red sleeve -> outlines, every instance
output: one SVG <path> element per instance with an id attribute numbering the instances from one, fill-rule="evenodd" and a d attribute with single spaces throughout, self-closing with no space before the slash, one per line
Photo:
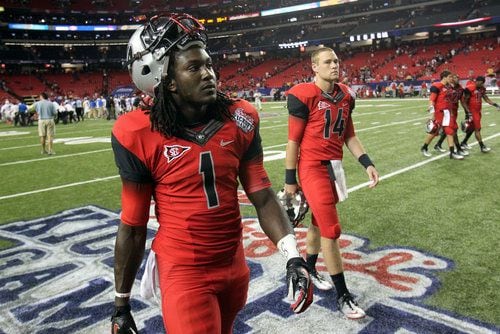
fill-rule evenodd
<path id="1" fill-rule="evenodd" d="M 437 99 L 438 94 L 434 92 L 433 91 L 430 95 L 430 101 L 434 102 L 433 103 L 434 105 Z"/>
<path id="2" fill-rule="evenodd" d="M 247 161 L 243 161 L 241 165 L 240 164 L 239 177 L 242 185 L 246 193 L 249 194 L 271 187 L 271 183 L 266 171 L 265 170 L 263 164 L 263 159 L 261 155 L 260 157 Z"/>
<path id="3" fill-rule="evenodd" d="M 345 139 L 350 138 L 355 136 L 355 132 L 353 123 L 352 118 L 353 117 L 349 117 L 346 125 L 345 132 Z"/>
<path id="4" fill-rule="evenodd" d="M 121 220 L 124 224 L 132 226 L 146 226 L 149 219 L 152 191 L 153 185 L 150 183 L 138 183 L 125 180 L 127 179 L 122 179 L 122 207 Z"/>
<path id="5" fill-rule="evenodd" d="M 301 118 L 289 115 L 288 135 L 288 139 L 295 142 L 300 143 L 302 139 L 307 123 L 307 121 Z"/>

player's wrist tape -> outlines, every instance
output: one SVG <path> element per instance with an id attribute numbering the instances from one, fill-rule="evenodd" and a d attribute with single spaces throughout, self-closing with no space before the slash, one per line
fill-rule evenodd
<path id="1" fill-rule="evenodd" d="M 128 298 L 132 295 L 131 294 L 130 292 L 126 293 L 122 293 L 115 291 L 115 296 L 119 298 Z"/>
<path id="2" fill-rule="evenodd" d="M 367 154 L 365 153 L 366 154 L 362 154 L 358 159 L 358 160 L 362 166 L 366 169 L 370 166 L 374 166 L 373 162 L 371 160 Z"/>
<path id="3" fill-rule="evenodd" d="M 297 184 L 296 175 L 296 169 L 286 169 L 285 172 L 285 183 L 288 184 Z"/>
<path id="4" fill-rule="evenodd" d="M 297 245 L 297 243 L 295 235 L 291 234 L 287 234 L 287 235 L 278 241 L 277 246 L 281 254 L 285 257 L 287 261 L 295 257 L 300 257 L 300 254 Z"/>

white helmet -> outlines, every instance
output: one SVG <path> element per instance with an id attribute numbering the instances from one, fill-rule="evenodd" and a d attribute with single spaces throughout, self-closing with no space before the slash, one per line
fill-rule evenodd
<path id="1" fill-rule="evenodd" d="M 306 214 L 308 211 L 309 206 L 302 191 L 298 190 L 292 197 L 288 194 L 282 189 L 277 193 L 277 197 L 280 203 L 285 210 L 291 223 L 293 227 L 297 227 L 300 222 L 304 219 Z"/>
<path id="2" fill-rule="evenodd" d="M 439 129 L 439 125 L 432 119 L 428 119 L 426 122 L 425 126 L 424 128 L 426 133 L 432 134 L 436 134 Z"/>
<path id="3" fill-rule="evenodd" d="M 474 128 L 473 122 L 472 119 L 466 119 L 461 122 L 461 130 L 465 133 L 466 133 L 473 130 Z"/>
<path id="4" fill-rule="evenodd" d="M 137 88 L 153 97 L 155 89 L 167 73 L 170 51 L 174 46 L 183 51 L 194 45 L 205 48 L 208 39 L 203 25 L 195 18 L 187 14 L 170 13 L 155 16 L 150 19 L 148 23 L 140 27 L 134 32 L 129 41 L 127 51 L 127 60 L 126 64 L 128 68 L 133 81 Z"/>

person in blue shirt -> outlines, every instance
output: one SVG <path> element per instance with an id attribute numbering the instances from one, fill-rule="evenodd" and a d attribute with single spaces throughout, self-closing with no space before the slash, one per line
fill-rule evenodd
<path id="1" fill-rule="evenodd" d="M 27 124 L 27 120 L 28 116 L 27 109 L 28 109 L 26 104 L 22 101 L 20 101 L 18 105 L 18 114 L 15 120 L 15 125 L 16 127 L 18 123 L 22 126 L 26 126 Z"/>

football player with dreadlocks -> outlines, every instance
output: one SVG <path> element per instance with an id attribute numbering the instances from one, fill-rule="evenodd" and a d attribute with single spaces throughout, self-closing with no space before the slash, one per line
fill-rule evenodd
<path id="1" fill-rule="evenodd" d="M 245 305 L 249 280 L 249 269 L 245 260 L 242 243 L 242 227 L 237 194 L 238 179 L 255 207 L 263 230 L 286 258 L 287 281 L 292 302 L 291 309 L 296 313 L 304 312 L 312 301 L 312 286 L 305 261 L 299 254 L 293 230 L 271 187 L 263 162 L 258 113 L 252 105 L 244 100 L 232 100 L 216 90 L 216 78 L 211 59 L 206 50 L 207 37 L 203 26 L 192 16 L 185 14 L 167 14 L 154 17 L 136 31 L 129 41 L 127 62 L 134 84 L 145 93 L 155 97 L 151 111 L 137 110 L 120 117 L 112 130 L 112 146 L 122 182 L 122 212 L 115 245 L 115 311 L 112 317 L 112 333 L 136 333 L 137 329 L 131 314 L 129 300 L 132 287 L 144 254 L 151 198 L 155 199 L 155 210 L 159 227 L 152 244 L 158 274 L 164 326 L 169 334 L 182 333 L 231 333 L 236 315 Z"/>
<path id="2" fill-rule="evenodd" d="M 488 153 L 491 149 L 483 143 L 481 133 L 481 121 L 482 115 L 481 111 L 482 107 L 482 100 L 495 107 L 500 111 L 500 105 L 492 101 L 486 94 L 486 90 L 484 86 L 485 80 L 484 76 L 478 76 L 474 81 L 470 81 L 466 84 L 465 93 L 465 103 L 469 108 L 471 114 L 468 114 L 464 123 L 463 129 L 466 133 L 465 137 L 461 143 L 462 149 L 470 149 L 470 147 L 467 143 L 470 137 L 474 134 L 479 144 L 482 153 Z"/>
<path id="3" fill-rule="evenodd" d="M 297 169 L 301 188 L 312 212 L 312 222 L 309 226 L 306 243 L 307 263 L 311 271 L 311 276 L 316 287 L 324 290 L 332 288 L 332 284 L 316 271 L 316 262 L 321 248 L 327 270 L 335 288 L 338 310 L 349 319 L 359 319 L 365 317 L 365 312 L 355 301 L 346 285 L 338 240 L 342 232 L 336 208 L 336 203 L 345 199 L 347 195 L 344 172 L 342 165 L 343 151 L 344 144 L 365 169 L 370 181 L 370 188 L 376 187 L 380 176 L 355 133 L 351 115 L 355 105 L 355 93 L 347 86 L 338 82 L 339 76 L 339 59 L 332 48 L 323 47 L 314 51 L 311 56 L 312 69 L 315 74 L 315 82 L 298 84 L 288 91 L 287 107 L 289 112 L 288 137 L 285 164 L 285 192 L 293 197 L 300 191 L 296 177 Z"/>

